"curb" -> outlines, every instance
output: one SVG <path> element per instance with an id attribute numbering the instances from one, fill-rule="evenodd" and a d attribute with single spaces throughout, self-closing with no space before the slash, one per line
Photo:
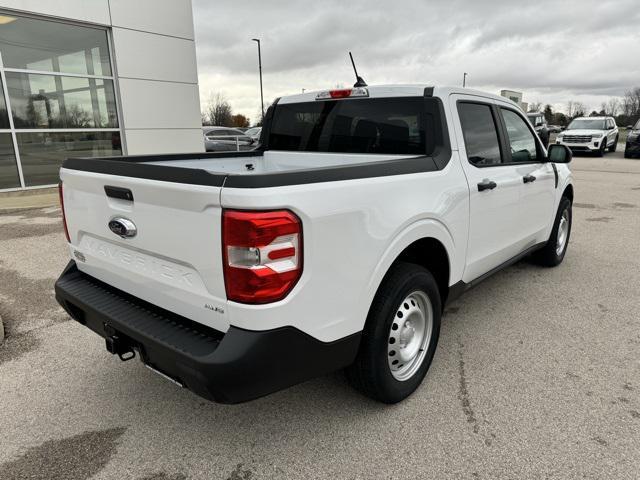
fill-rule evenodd
<path id="1" fill-rule="evenodd" d="M 0 195 L 0 212 L 5 213 L 12 210 L 28 209 L 43 208 L 55 206 L 59 206 L 59 199 L 57 194 L 47 193 L 48 194 L 21 196 L 4 196 Z"/>

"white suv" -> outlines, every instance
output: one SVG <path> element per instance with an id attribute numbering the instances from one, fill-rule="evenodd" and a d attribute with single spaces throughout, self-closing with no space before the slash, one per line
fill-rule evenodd
<path id="1" fill-rule="evenodd" d="M 556 139 L 556 143 L 565 145 L 573 151 L 591 152 L 595 153 L 599 156 L 603 156 L 607 148 L 611 153 L 616 151 L 619 135 L 618 128 L 613 117 L 580 117 L 573 120 L 564 132 L 558 135 Z"/>

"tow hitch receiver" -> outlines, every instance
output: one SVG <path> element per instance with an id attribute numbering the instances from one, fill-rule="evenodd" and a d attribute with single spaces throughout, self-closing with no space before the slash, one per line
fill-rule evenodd
<path id="1" fill-rule="evenodd" d="M 105 323 L 104 328 L 106 334 L 105 341 L 107 351 L 113 354 L 117 354 L 122 361 L 128 361 L 136 357 L 135 351 L 132 346 L 109 325 Z"/>

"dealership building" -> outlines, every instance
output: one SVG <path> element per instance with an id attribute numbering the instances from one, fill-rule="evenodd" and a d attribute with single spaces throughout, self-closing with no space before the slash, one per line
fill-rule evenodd
<path id="1" fill-rule="evenodd" d="M 192 8 L 190 0 L 0 0 L 0 192 L 53 186 L 58 183 L 58 170 L 64 158 L 77 157 L 203 151 Z"/>

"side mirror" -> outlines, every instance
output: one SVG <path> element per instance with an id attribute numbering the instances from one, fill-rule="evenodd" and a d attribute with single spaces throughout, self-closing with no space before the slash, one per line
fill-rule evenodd
<path id="1" fill-rule="evenodd" d="M 572 152 L 570 148 L 565 145 L 557 144 L 551 144 L 548 149 L 548 161 L 555 163 L 569 163 L 572 159 Z"/>
<path id="2" fill-rule="evenodd" d="M 626 129 L 631 130 L 633 129 L 633 125 L 628 125 L 626 128 Z"/>

